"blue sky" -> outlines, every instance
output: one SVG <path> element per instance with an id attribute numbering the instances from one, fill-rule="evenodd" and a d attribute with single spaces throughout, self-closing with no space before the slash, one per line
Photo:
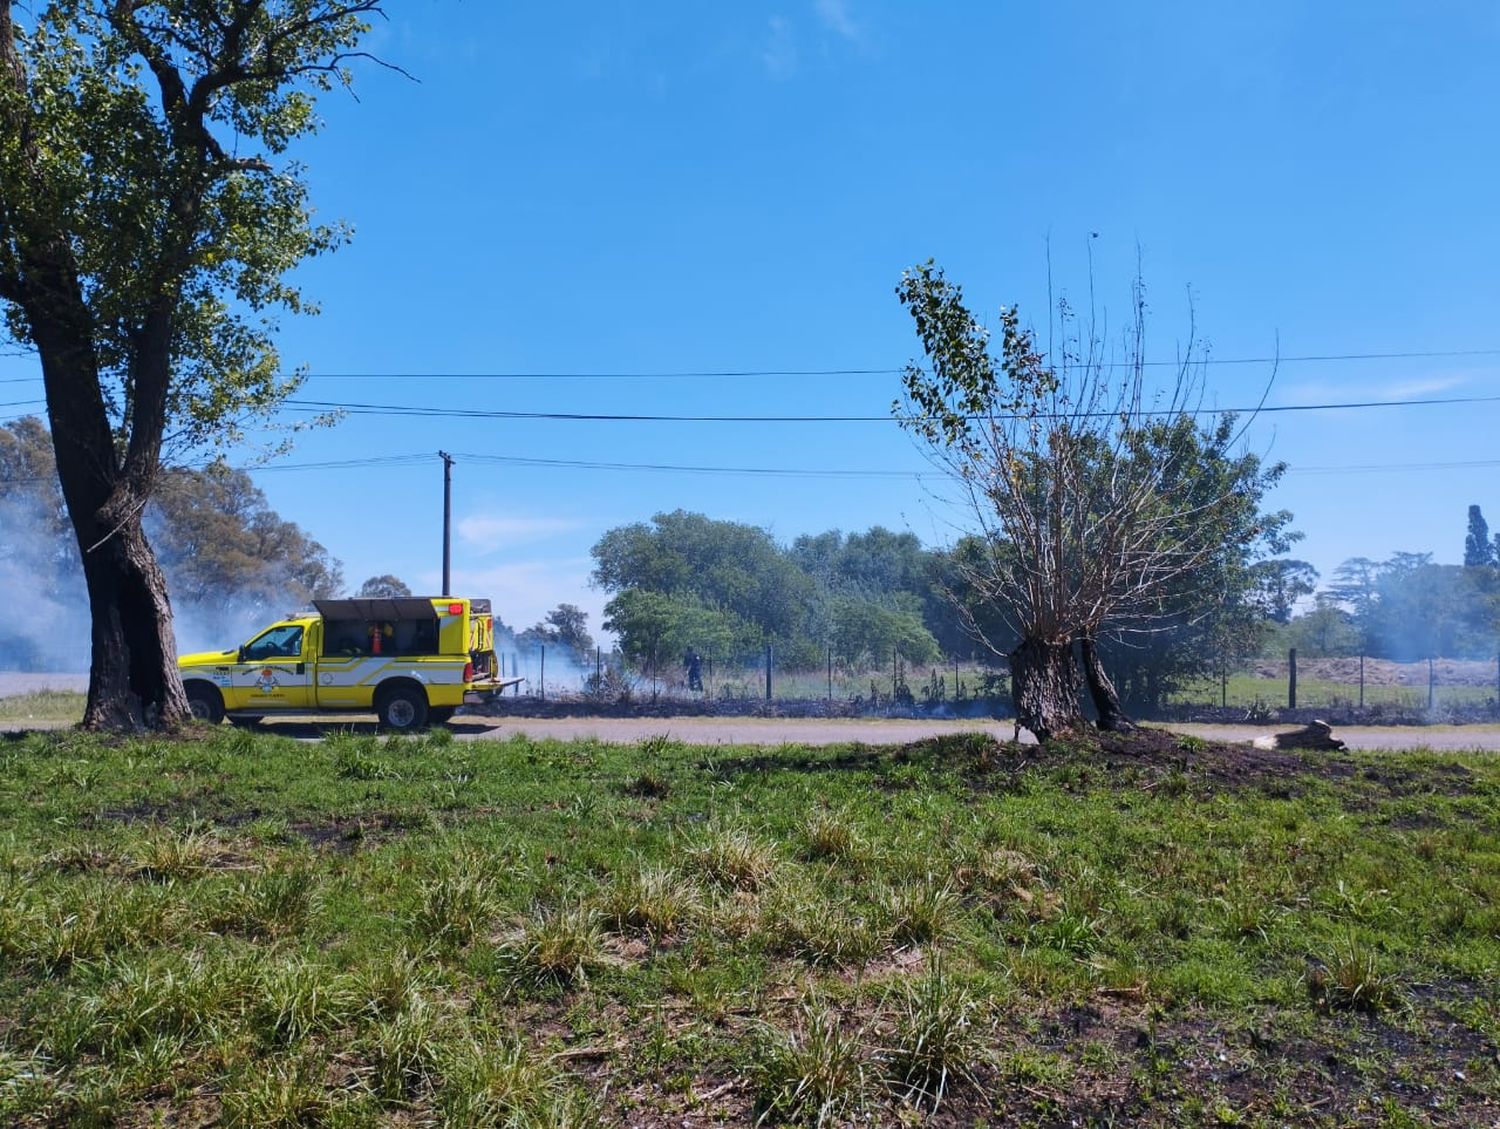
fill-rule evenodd
<path id="1" fill-rule="evenodd" d="M 904 267 L 934 257 L 984 312 L 1012 302 L 1044 322 L 1048 258 L 1057 287 L 1082 296 L 1090 273 L 1114 324 L 1124 320 L 1138 250 L 1153 306 L 1149 353 L 1170 359 L 1185 340 L 1190 292 L 1200 334 L 1217 358 L 1500 350 L 1500 227 L 1496 215 L 1500 11 L 1493 4 L 889 3 L 872 0 L 795 0 L 778 4 L 394 2 L 371 47 L 420 81 L 363 66 L 357 100 L 328 96 L 322 135 L 300 147 L 321 215 L 353 224 L 353 244 L 299 272 L 322 316 L 283 323 L 282 356 L 313 373 L 299 400 L 506 410 L 721 415 L 885 415 L 898 388 L 894 374 L 624 379 L 442 379 L 443 374 L 648 373 L 900 368 L 918 347 L 893 291 Z M 492 597 L 506 621 L 524 627 L 564 600 L 598 613 L 605 596 L 588 588 L 589 548 L 606 529 L 680 507 L 769 528 L 777 537 L 882 524 L 946 542 L 954 520 L 910 477 L 784 477 L 542 467 L 483 461 L 472 456 L 826 471 L 918 472 L 926 464 L 892 423 L 698 424 L 435 419 L 352 414 L 335 428 L 303 435 L 285 464 L 423 454 L 378 468 L 257 471 L 270 502 L 341 558 L 350 583 L 387 571 L 435 591 L 440 573 L 441 449 L 455 453 L 455 588 Z M 1468 505 L 1479 502 L 1500 529 L 1500 473 L 1491 465 L 1499 403 L 1266 414 L 1248 442 L 1293 468 L 1270 502 L 1291 509 L 1307 538 L 1295 551 L 1328 575 L 1342 559 L 1413 549 L 1460 560 Z M 1270 405 L 1500 395 L 1500 354 L 1281 364 Z M 1212 367 L 1211 398 L 1223 407 L 1254 403 L 1272 370 L 1260 364 Z M 0 376 L 26 376 L 31 362 L 10 359 Z"/>

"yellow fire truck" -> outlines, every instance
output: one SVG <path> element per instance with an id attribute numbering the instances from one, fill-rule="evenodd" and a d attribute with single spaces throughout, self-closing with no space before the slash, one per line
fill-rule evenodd
<path id="1" fill-rule="evenodd" d="M 254 719 L 273 713 L 375 712 L 387 730 L 409 731 L 449 719 L 459 705 L 477 703 L 522 680 L 501 678 L 494 649 L 493 617 L 489 600 L 449 597 L 410 598 L 314 600 L 315 614 L 293 616 L 271 625 L 234 650 L 188 654 L 178 660 L 193 716 L 207 722 Z"/>

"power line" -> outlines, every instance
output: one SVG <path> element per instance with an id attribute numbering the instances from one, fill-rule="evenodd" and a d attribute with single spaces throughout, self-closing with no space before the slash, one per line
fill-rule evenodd
<path id="1" fill-rule="evenodd" d="M 604 413 L 461 408 L 331 401 L 287 400 L 284 407 L 307 411 L 339 411 L 345 414 L 423 418 L 515 420 L 540 420 L 579 422 L 764 423 L 895 423 L 893 415 L 680 415 L 637 413 Z M 1396 400 L 1380 400 L 1200 409 L 1188 411 L 1142 412 L 1142 417 L 1173 417 L 1183 414 L 1196 416 L 1229 414 L 1246 415 L 1342 410 L 1485 404 L 1500 402 L 1500 395 Z M 971 420 L 1036 418 L 1045 419 L 1110 418 L 1119 414 L 1113 411 L 1040 413 L 1033 417 L 1008 414 L 966 417 Z"/>
<path id="2" fill-rule="evenodd" d="M 941 476 L 941 472 L 848 468 L 751 467 L 555 459 L 538 457 L 459 453 L 453 457 L 461 461 L 527 467 L 622 472 L 629 471 L 759 477 L 791 477 L 835 479 L 922 479 Z M 276 471 L 317 471 L 363 469 L 393 469 L 430 463 L 432 453 L 417 453 L 230 468 L 248 473 Z M 1289 466 L 1288 475 L 1318 475 L 1500 468 L 1500 458 L 1443 462 Z M 52 480 L 44 475 L 0 479 L 0 486 L 32 484 Z M 214 463 L 189 464 L 181 469 L 204 470 Z"/>
<path id="3" fill-rule="evenodd" d="M 775 477 L 920 479 L 929 476 L 921 472 L 846 468 L 824 469 L 780 467 L 746 467 L 676 464 L 629 463 L 583 460 L 569 460 L 476 454 L 463 454 L 456 457 L 466 461 L 532 467 L 621 471 L 644 471 L 699 474 Z"/>
<path id="4" fill-rule="evenodd" d="M 723 379 L 785 377 L 901 375 L 907 368 L 852 368 L 723 369 L 639 371 L 562 371 L 414 372 L 308 372 L 308 380 L 478 380 L 501 381 L 554 380 L 610 380 Z M 1138 363 L 1144 368 L 1177 368 L 1185 365 L 1224 366 L 1321 363 L 1500 356 L 1500 347 L 1475 349 L 1311 354 L 1280 356 L 1272 355 L 1220 358 L 1210 356 L 1189 360 L 1146 360 Z M 1099 361 L 1097 367 L 1109 369 L 1127 369 L 1137 367 L 1134 361 Z M 0 378 L 0 385 L 40 380 L 40 376 Z"/>

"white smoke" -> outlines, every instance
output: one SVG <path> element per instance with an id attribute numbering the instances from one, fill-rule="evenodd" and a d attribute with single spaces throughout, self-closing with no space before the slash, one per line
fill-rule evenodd
<path id="1" fill-rule="evenodd" d="M 87 595 L 72 544 L 54 537 L 40 501 L 24 496 L 0 497 L 0 669 L 74 672 L 88 670 L 91 647 Z"/>

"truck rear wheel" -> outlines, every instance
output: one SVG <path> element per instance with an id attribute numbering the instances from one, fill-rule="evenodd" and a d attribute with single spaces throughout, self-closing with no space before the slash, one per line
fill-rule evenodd
<path id="1" fill-rule="evenodd" d="M 381 727 L 398 732 L 408 732 L 423 728 L 428 721 L 429 709 L 425 693 L 420 688 L 411 686 L 398 686 L 383 692 L 378 703 L 377 710 Z"/>
<path id="2" fill-rule="evenodd" d="M 191 716 L 196 720 L 212 725 L 218 725 L 224 719 L 224 707 L 222 698 L 217 689 L 202 682 L 194 681 L 184 686 Z"/>

